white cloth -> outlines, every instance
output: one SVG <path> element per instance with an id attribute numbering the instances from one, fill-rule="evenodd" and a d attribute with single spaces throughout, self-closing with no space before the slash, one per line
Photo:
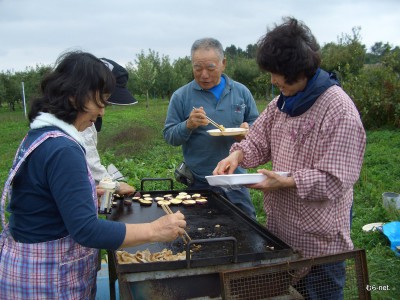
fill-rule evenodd
<path id="1" fill-rule="evenodd" d="M 91 172 L 96 182 L 98 182 L 102 179 L 107 177 L 112 178 L 114 177 L 106 171 L 108 170 L 101 164 L 101 160 L 97 148 L 97 131 L 94 124 L 90 127 L 89 127 L 80 133 L 83 140 L 86 151 L 86 158 Z"/>
<path id="2" fill-rule="evenodd" d="M 50 126 L 54 126 L 59 128 L 69 135 L 81 145 L 84 146 L 84 141 L 82 137 L 76 127 L 71 124 L 69 124 L 55 117 L 53 114 L 41 112 L 34 120 L 30 125 L 30 128 L 33 129 L 41 128 Z"/>

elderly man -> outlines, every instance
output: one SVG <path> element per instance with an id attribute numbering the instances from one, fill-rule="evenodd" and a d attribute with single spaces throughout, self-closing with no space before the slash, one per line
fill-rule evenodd
<path id="1" fill-rule="evenodd" d="M 193 182 L 191 182 L 190 189 L 213 189 L 227 198 L 251 217 L 255 218 L 255 210 L 251 200 L 249 192 L 245 187 L 225 188 L 210 187 L 204 176 L 211 175 L 217 163 L 228 154 L 231 146 L 239 137 L 223 136 L 210 136 L 207 130 L 214 129 L 207 119 L 205 115 L 227 128 L 237 127 L 248 128 L 258 116 L 256 104 L 249 90 L 244 85 L 229 78 L 224 72 L 226 65 L 226 61 L 221 43 L 217 40 L 212 38 L 204 38 L 195 41 L 191 50 L 191 58 L 193 70 L 194 80 L 175 91 L 171 98 L 163 132 L 165 140 L 173 146 L 182 146 L 183 155 L 186 166 L 193 176 Z M 245 169 L 237 168 L 236 173 L 245 173 Z"/>

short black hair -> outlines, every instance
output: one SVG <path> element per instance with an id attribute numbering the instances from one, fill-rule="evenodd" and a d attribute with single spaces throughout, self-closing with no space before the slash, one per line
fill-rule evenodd
<path id="1" fill-rule="evenodd" d="M 63 54 L 57 59 L 55 68 L 42 79 L 41 86 L 41 90 L 42 96 L 33 100 L 31 103 L 29 115 L 29 122 L 31 122 L 37 117 L 40 112 L 45 112 L 53 114 L 59 119 L 71 125 L 76 119 L 78 112 L 82 112 L 86 110 L 85 106 L 90 97 L 94 98 L 99 106 L 104 106 L 108 104 L 103 94 L 111 94 L 115 87 L 115 79 L 112 73 L 106 65 L 99 59 L 90 53 L 79 51 L 71 51 Z"/>
<path id="2" fill-rule="evenodd" d="M 303 22 L 291 17 L 284 17 L 282 25 L 276 25 L 273 30 L 268 29 L 266 34 L 258 40 L 257 54 L 256 59 L 257 63 L 262 70 L 285 76 L 285 81 L 289 84 L 296 82 L 300 76 L 304 75 L 309 79 L 313 77 L 320 65 L 321 61 L 320 47 L 311 31 Z"/>

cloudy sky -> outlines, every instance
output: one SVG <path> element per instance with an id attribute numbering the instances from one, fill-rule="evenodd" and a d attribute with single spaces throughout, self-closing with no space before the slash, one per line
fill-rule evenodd
<path id="1" fill-rule="evenodd" d="M 123 65 L 129 62 L 134 62 L 137 54 L 143 51 L 147 54 L 149 49 L 170 58 L 171 62 L 180 57 L 189 56 L 191 45 L 195 39 L 208 36 L 214 37 L 220 40 L 224 47 L 232 45 L 245 49 L 248 44 L 254 44 L 266 31 L 267 27 L 281 22 L 282 16 L 293 16 L 305 22 L 312 30 L 321 46 L 330 42 L 336 42 L 344 34 L 352 35 L 352 28 L 360 27 L 361 42 L 369 49 L 376 42 L 387 42 L 393 46 L 400 46 L 400 0 L 336 0 L 332 1 L 312 0 L 205 0 L 198 1 L 186 0 L 0 0 L 0 71 L 23 71 L 29 66 L 53 64 L 59 54 L 67 50 L 77 49 L 90 52 L 97 56 L 112 59 Z"/>

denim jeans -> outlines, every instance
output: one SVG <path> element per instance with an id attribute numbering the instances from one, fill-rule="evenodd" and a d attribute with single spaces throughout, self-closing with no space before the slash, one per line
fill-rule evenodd
<path id="1" fill-rule="evenodd" d="M 230 188 L 211 186 L 207 183 L 201 181 L 196 178 L 194 184 L 188 188 L 193 190 L 202 189 L 206 189 L 214 191 L 216 193 L 225 197 L 233 204 L 240 209 L 250 217 L 256 220 L 256 215 L 254 206 L 251 200 L 250 194 L 248 189 L 242 186 L 239 186 Z"/>
<path id="2" fill-rule="evenodd" d="M 305 299 L 316 300 L 339 300 L 344 298 L 343 291 L 345 283 L 345 277 L 346 273 L 345 266 L 345 262 L 336 262 L 338 263 L 333 263 L 313 266 L 310 272 L 296 284 L 293 287 L 302 294 Z"/>

